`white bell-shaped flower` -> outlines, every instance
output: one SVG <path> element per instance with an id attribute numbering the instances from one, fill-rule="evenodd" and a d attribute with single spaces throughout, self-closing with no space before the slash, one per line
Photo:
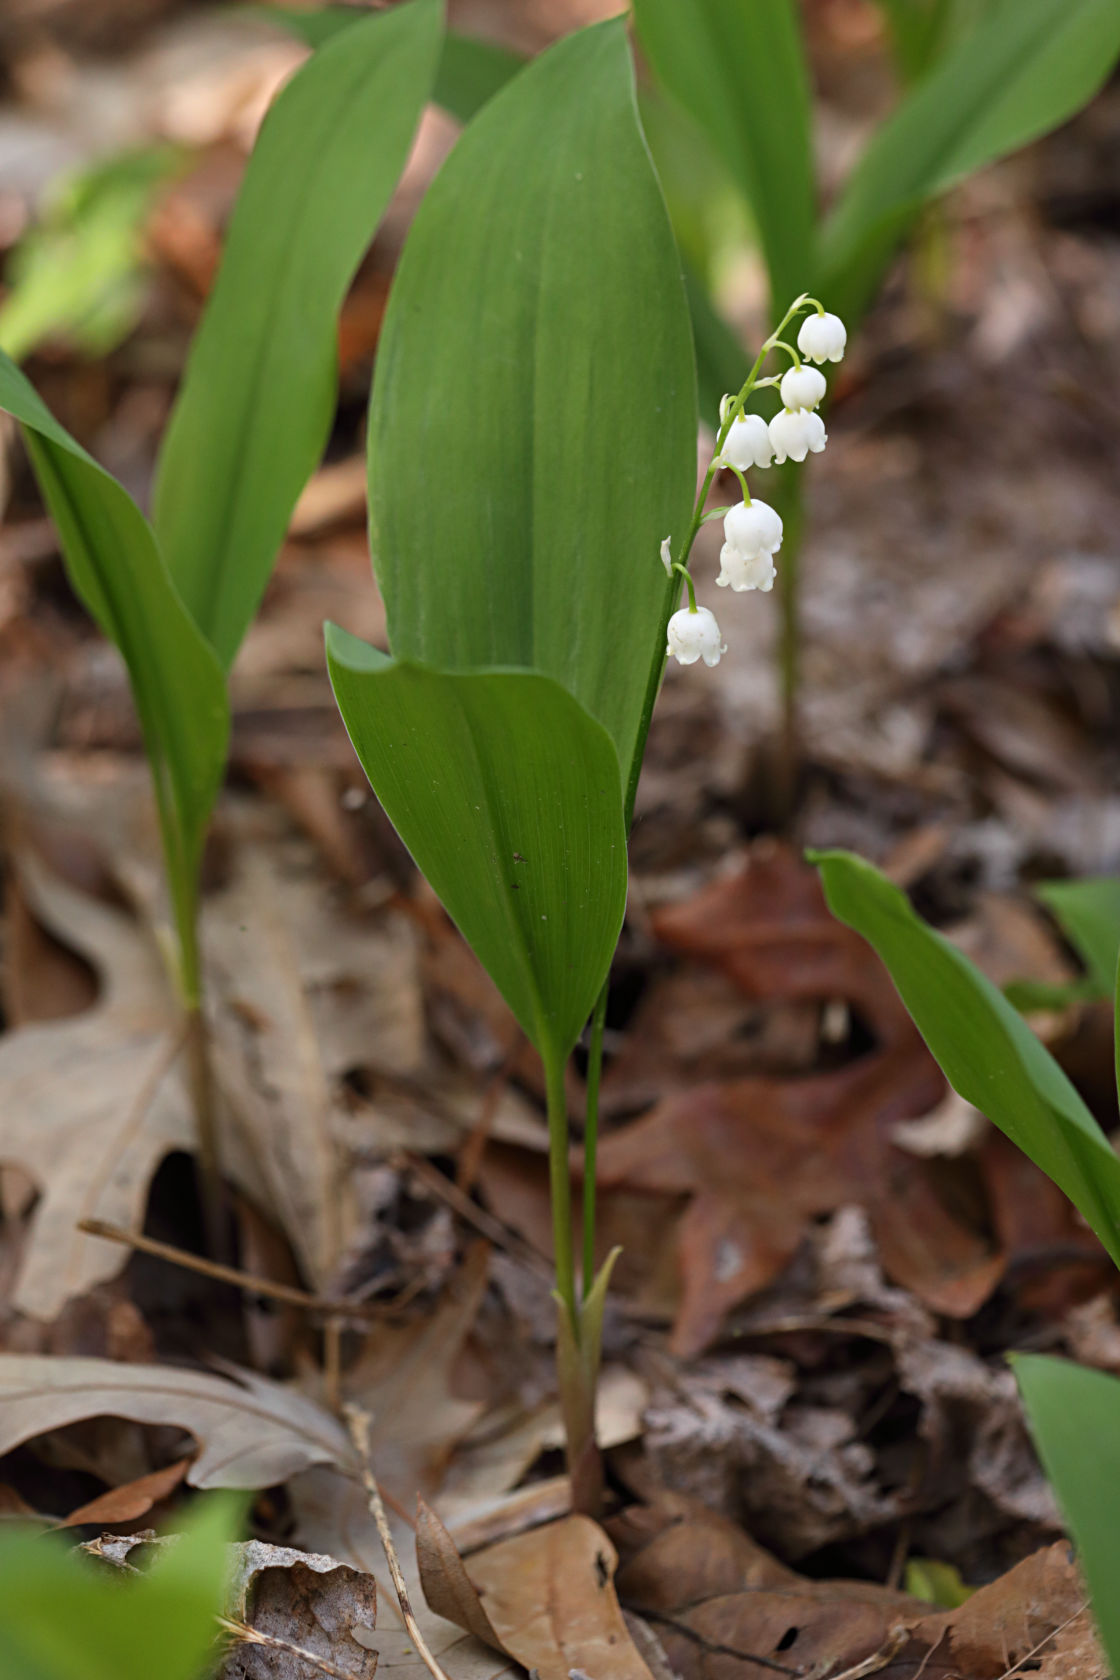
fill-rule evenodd
<path id="1" fill-rule="evenodd" d="M 725 543 L 747 558 L 763 555 L 770 556 L 780 548 L 783 535 L 783 524 L 781 518 L 774 509 L 764 502 L 756 498 L 749 503 L 739 502 L 729 509 L 724 519 Z"/>
<path id="2" fill-rule="evenodd" d="M 815 410 L 827 392 L 827 381 L 817 368 L 802 365 L 788 370 L 781 380 L 780 387 L 781 400 L 787 410 Z"/>
<path id="3" fill-rule="evenodd" d="M 730 428 L 718 461 L 718 465 L 734 468 L 744 473 L 754 467 L 763 468 L 769 467 L 773 458 L 773 451 L 766 422 L 760 414 L 753 413 L 738 416 Z"/>
<path id="4" fill-rule="evenodd" d="M 667 654 L 675 658 L 683 665 L 689 665 L 702 658 L 707 666 L 714 667 L 727 647 L 722 641 L 718 623 L 709 609 L 700 606 L 693 612 L 688 606 L 671 615 L 667 629 Z"/>
<path id="5" fill-rule="evenodd" d="M 843 357 L 846 346 L 846 329 L 841 319 L 834 314 L 813 312 L 806 316 L 800 327 L 797 343 L 802 355 L 819 364 L 826 361 L 839 362 Z"/>
<path id="6" fill-rule="evenodd" d="M 823 451 L 827 442 L 827 434 L 821 417 L 815 412 L 804 409 L 791 410 L 783 409 L 769 423 L 769 433 L 776 460 L 780 465 L 788 458 L 798 462 L 804 461 L 808 452 L 819 453 Z"/>
<path id="7" fill-rule="evenodd" d="M 729 543 L 725 543 L 720 553 L 721 569 L 716 581 L 719 586 L 730 586 L 734 592 L 743 592 L 756 589 L 765 592 L 771 591 L 776 575 L 776 568 L 771 554 L 763 553 L 746 555 Z"/>

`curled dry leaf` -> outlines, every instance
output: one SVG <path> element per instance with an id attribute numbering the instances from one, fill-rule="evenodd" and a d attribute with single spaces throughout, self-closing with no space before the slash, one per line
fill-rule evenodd
<path id="1" fill-rule="evenodd" d="M 142 1423 L 178 1426 L 196 1436 L 200 1449 L 186 1476 L 191 1485 L 202 1488 L 253 1488 L 270 1486 L 314 1464 L 333 1464 L 352 1472 L 357 1468 L 349 1437 L 337 1419 L 300 1393 L 247 1372 L 237 1371 L 237 1380 L 179 1368 L 116 1363 L 108 1360 L 39 1356 L 0 1355 L 0 1456 L 37 1435 L 92 1416 L 116 1416 Z"/>
<path id="2" fill-rule="evenodd" d="M 111 1526 L 130 1523 L 147 1514 L 158 1503 L 169 1495 L 183 1480 L 190 1466 L 190 1460 L 184 1457 L 170 1465 L 112 1489 L 72 1511 L 59 1526 L 63 1528 L 94 1524 Z"/>

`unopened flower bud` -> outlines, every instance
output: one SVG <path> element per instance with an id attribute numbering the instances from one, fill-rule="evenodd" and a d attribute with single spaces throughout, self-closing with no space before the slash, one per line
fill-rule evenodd
<path id="1" fill-rule="evenodd" d="M 776 570 L 772 556 L 765 553 L 746 555 L 729 543 L 725 543 L 720 553 L 721 569 L 716 581 L 719 586 L 730 586 L 733 591 L 742 592 L 755 589 L 765 592 L 771 591 L 776 574 Z"/>
<path id="2" fill-rule="evenodd" d="M 772 507 L 756 498 L 748 504 L 741 502 L 729 509 L 724 520 L 725 543 L 747 558 L 763 555 L 771 555 L 780 548 L 783 534 L 783 521 Z"/>
<path id="3" fill-rule="evenodd" d="M 790 368 L 782 378 L 780 385 L 780 395 L 785 408 L 789 410 L 815 410 L 826 393 L 827 385 L 824 375 L 815 367 L 803 366 L 796 368 Z"/>
<path id="4" fill-rule="evenodd" d="M 809 452 L 816 453 L 823 451 L 827 442 L 827 434 L 821 417 L 815 412 L 804 409 L 791 410 L 783 409 L 769 423 L 769 433 L 775 454 L 775 460 L 780 464 L 789 458 L 797 462 L 803 462 Z"/>
<path id="5" fill-rule="evenodd" d="M 712 667 L 718 664 L 721 655 L 726 651 L 716 619 L 709 609 L 700 607 L 693 611 L 686 607 L 671 615 L 667 629 L 667 654 L 675 658 L 683 665 L 689 665 L 702 658 L 707 666 Z"/>
<path id="6" fill-rule="evenodd" d="M 760 415 L 753 413 L 737 417 L 730 428 L 718 461 L 718 465 L 732 467 L 744 473 L 752 467 L 767 468 L 773 460 L 773 451 L 766 422 Z"/>
<path id="7" fill-rule="evenodd" d="M 800 328 L 797 341 L 800 352 L 810 360 L 819 364 L 827 361 L 838 362 L 842 359 L 846 346 L 846 329 L 840 317 L 830 313 L 818 314 L 814 312 L 806 316 Z"/>

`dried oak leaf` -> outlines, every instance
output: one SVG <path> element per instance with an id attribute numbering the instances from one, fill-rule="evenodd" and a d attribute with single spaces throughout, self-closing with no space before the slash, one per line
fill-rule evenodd
<path id="1" fill-rule="evenodd" d="M 357 1468 L 349 1435 L 335 1417 L 298 1392 L 248 1372 L 237 1371 L 237 1380 L 177 1367 L 121 1364 L 106 1360 L 26 1355 L 0 1355 L 0 1456 L 33 1437 L 83 1419 L 107 1415 L 141 1423 L 177 1426 L 197 1437 L 200 1449 L 186 1476 L 191 1485 L 202 1488 L 268 1487 L 312 1465 L 328 1463 L 354 1472 Z"/>
<path id="2" fill-rule="evenodd" d="M 727 1310 L 774 1281 L 798 1248 L 813 1221 L 847 1203 L 866 1207 L 887 1274 L 939 1312 L 968 1317 L 986 1298 L 1004 1270 L 1005 1259 L 946 1198 L 930 1166 L 895 1146 L 896 1124 L 930 1112 L 944 1095 L 944 1082 L 871 947 L 829 916 L 816 875 L 783 847 L 756 847 L 744 871 L 685 902 L 654 913 L 653 929 L 665 943 L 721 969 L 746 996 L 756 1000 L 843 1002 L 869 1032 L 874 1047 L 841 1067 L 794 1078 L 756 1076 L 705 1083 L 670 1094 L 647 1115 L 602 1140 L 598 1169 L 604 1187 L 691 1195 L 676 1236 L 683 1291 L 671 1341 L 675 1352 L 690 1356 L 712 1340 Z"/>
<path id="3" fill-rule="evenodd" d="M 331 1134 L 332 1078 L 376 1045 L 379 1058 L 402 1071 L 419 1057 L 423 1030 L 412 933 L 398 916 L 380 920 L 378 936 L 346 922 L 320 882 L 282 873 L 265 851 L 246 846 L 229 888 L 206 908 L 204 937 L 213 1010 L 213 1057 L 220 1094 L 223 1168 L 251 1200 L 277 1218 L 314 1283 L 327 1280 L 347 1234 L 348 1208 Z M 24 889 L 39 921 L 87 960 L 102 984 L 99 1000 L 81 1015 L 26 1025 L 0 1038 L 0 1105 L 6 1117 L 2 1157 L 26 1170 L 40 1192 L 11 1303 L 31 1318 L 52 1320 L 67 1301 L 121 1270 L 129 1252 L 78 1232 L 78 1223 L 91 1218 L 131 1228 L 142 1219 L 150 1179 L 166 1154 L 195 1147 L 195 1125 L 186 1087 L 181 1031 L 156 943 L 140 920 L 74 889 L 26 854 L 19 865 Z"/>

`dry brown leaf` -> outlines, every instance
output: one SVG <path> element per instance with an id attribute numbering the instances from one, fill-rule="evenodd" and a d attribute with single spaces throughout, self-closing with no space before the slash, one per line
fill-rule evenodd
<path id="1" fill-rule="evenodd" d="M 204 932 L 213 1019 L 214 1059 L 223 1102 L 222 1166 L 254 1202 L 274 1212 L 314 1283 L 326 1282 L 347 1231 L 349 1202 L 330 1136 L 333 1079 L 360 1058 L 375 1057 L 396 1071 L 413 1071 L 423 1051 L 423 1022 L 412 933 L 400 916 L 379 917 L 374 929 L 341 914 L 320 882 L 280 872 L 265 850 L 246 846 L 231 887 L 207 907 Z M 30 1173 L 40 1191 L 13 1297 L 15 1310 L 49 1321 L 67 1300 L 120 1271 L 128 1251 L 77 1232 L 80 1220 L 95 1219 L 129 1228 L 141 1223 L 150 1179 L 165 1154 L 193 1147 L 195 1130 L 182 1064 L 181 1034 L 156 944 L 136 920 L 66 885 L 28 854 L 21 862 L 21 878 L 39 921 L 83 956 L 101 978 L 101 998 L 91 1010 L 67 1020 L 27 1025 L 0 1040 L 0 1103 L 5 1115 L 4 1155 Z"/>
<path id="2" fill-rule="evenodd" d="M 72 1511 L 58 1526 L 63 1528 L 89 1524 L 112 1526 L 129 1523 L 146 1514 L 178 1486 L 188 1472 L 191 1460 L 183 1458 L 166 1467 L 112 1489 Z"/>
<path id="3" fill-rule="evenodd" d="M 106 1360 L 42 1356 L 0 1355 L 0 1456 L 32 1437 L 80 1420 L 100 1416 L 122 1417 L 139 1423 L 174 1424 L 196 1436 L 200 1448 L 186 1479 L 200 1488 L 267 1487 L 315 1464 L 334 1464 L 353 1472 L 356 1467 L 350 1439 L 339 1421 L 301 1393 L 240 1370 L 236 1380 L 174 1367 L 117 1364 Z"/>
<path id="4" fill-rule="evenodd" d="M 467 1569 L 488 1618 L 507 1653 L 545 1680 L 568 1680 L 572 1670 L 616 1680 L 651 1680 L 650 1670 L 633 1643 L 613 1588 L 617 1555 L 605 1532 L 587 1517 L 574 1515 L 502 1543 L 470 1558 Z"/>
<path id="5" fill-rule="evenodd" d="M 930 1680 L 997 1680 L 1078 1614 L 1085 1604 L 1084 1587 L 1065 1542 L 1036 1553 L 952 1611 L 934 1612 L 914 1598 L 872 1582 L 807 1580 L 793 1573 L 730 1523 L 692 1501 L 668 1495 L 653 1506 L 626 1511 L 610 1527 L 627 1557 L 616 1577 L 621 1601 L 653 1624 L 676 1671 L 689 1680 L 748 1680 L 763 1665 L 779 1664 L 796 1674 L 839 1672 L 887 1653 L 878 1668 L 903 1680 L 920 1672 Z"/>
<path id="6" fill-rule="evenodd" d="M 416 1551 L 419 1574 L 425 1601 L 432 1612 L 462 1627 L 480 1641 L 499 1651 L 503 1649 L 501 1641 L 491 1623 L 459 1553 L 446 1528 L 429 1505 L 420 1498 L 417 1508 Z"/>
<path id="7" fill-rule="evenodd" d="M 715 968 L 755 1003 L 843 1005 L 870 1034 L 872 1047 L 835 1067 L 787 1078 L 775 1075 L 714 1079 L 669 1092 L 650 1113 L 602 1139 L 598 1171 L 603 1188 L 690 1195 L 676 1238 L 683 1293 L 673 1332 L 673 1351 L 688 1357 L 712 1340 L 727 1310 L 774 1282 L 820 1216 L 847 1204 L 866 1208 L 887 1275 L 937 1312 L 967 1318 L 984 1302 L 1006 1269 L 1009 1247 L 989 1239 L 982 1210 L 968 1216 L 968 1174 L 954 1197 L 946 1191 L 948 1171 L 898 1147 L 898 1126 L 935 1112 L 946 1087 L 871 947 L 828 915 L 816 873 L 771 842 L 755 848 L 744 871 L 652 916 L 653 929 L 665 943 Z M 1009 1219 L 997 1233 L 1012 1235 Z"/>

